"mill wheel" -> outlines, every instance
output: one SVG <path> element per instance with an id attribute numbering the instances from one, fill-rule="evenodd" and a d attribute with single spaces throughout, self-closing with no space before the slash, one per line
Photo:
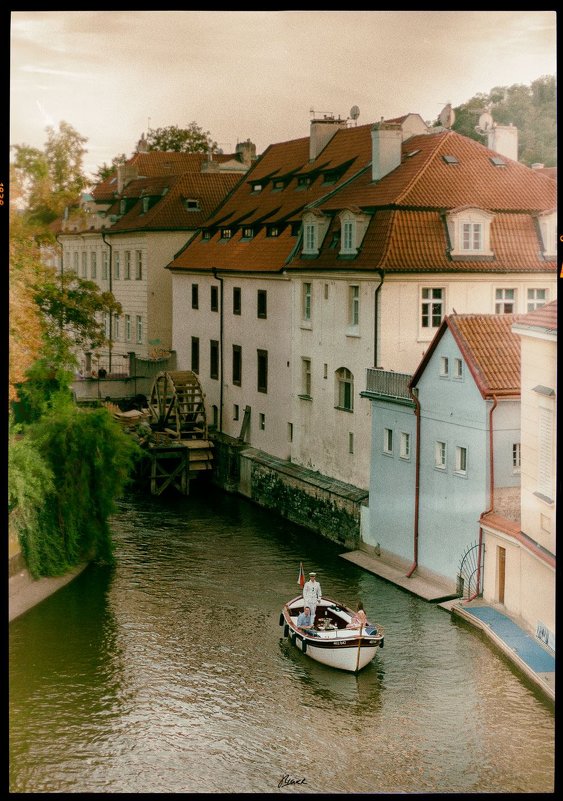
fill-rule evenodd
<path id="1" fill-rule="evenodd" d="M 157 375 L 154 381 L 148 404 L 151 415 L 151 425 L 154 430 L 163 432 L 175 439 L 202 439 L 206 440 L 208 435 L 203 392 L 196 374 L 191 371 L 176 371 L 172 372 L 162 372 Z"/>

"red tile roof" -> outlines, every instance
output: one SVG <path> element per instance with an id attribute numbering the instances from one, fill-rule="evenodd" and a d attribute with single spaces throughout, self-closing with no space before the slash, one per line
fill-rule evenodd
<path id="1" fill-rule="evenodd" d="M 536 328 L 552 332 L 557 332 L 557 299 L 540 307 L 533 311 L 520 316 L 517 322 L 519 328 Z"/>
<path id="2" fill-rule="evenodd" d="M 372 124 L 339 129 L 314 161 L 309 161 L 309 137 L 271 145 L 207 222 L 207 227 L 257 225 L 267 222 L 299 221 L 307 207 L 320 209 L 333 218 L 337 211 L 353 206 L 373 215 L 357 257 L 339 257 L 339 248 L 335 247 L 339 221 L 332 219 L 318 258 L 305 257 L 296 248 L 298 237 L 266 241 L 259 237 L 241 242 L 235 235 L 227 244 L 216 237 L 206 243 L 196 236 L 171 266 L 178 269 L 192 269 L 208 262 L 219 268 L 232 269 L 239 257 L 249 269 L 340 269 L 438 272 L 505 272 L 509 270 L 544 273 L 556 269 L 555 260 L 548 262 L 541 256 L 534 215 L 556 208 L 556 184 L 539 172 L 507 158 L 499 168 L 490 159 L 499 155 L 479 143 L 449 130 L 414 136 L 404 142 L 402 164 L 378 182 L 373 182 L 371 170 L 372 147 L 371 136 Z M 491 228 L 491 246 L 495 258 L 452 259 L 449 254 L 444 212 L 469 205 L 495 213 Z M 274 189 L 273 178 L 288 179 L 284 189 Z M 312 179 L 309 187 L 298 186 L 298 177 L 307 175 Z M 326 183 L 325 176 L 329 172 L 339 173 L 335 183 Z M 446 164 L 443 155 L 456 156 L 457 164 Z M 252 191 L 252 183 L 262 183 L 261 191 Z M 279 245 L 286 240 L 286 253 Z"/>
<path id="3" fill-rule="evenodd" d="M 520 339 L 512 330 L 513 323 L 519 319 L 520 315 L 506 314 L 490 315 L 478 314 L 454 315 L 446 316 L 414 374 L 411 380 L 411 387 L 416 385 L 438 343 L 448 328 L 451 332 L 483 398 L 491 398 L 495 396 L 520 396 Z"/>

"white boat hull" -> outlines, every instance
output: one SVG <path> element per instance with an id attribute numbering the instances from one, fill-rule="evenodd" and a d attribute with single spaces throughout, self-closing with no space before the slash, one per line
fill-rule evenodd
<path id="1" fill-rule="evenodd" d="M 342 604 L 324 597 L 317 608 L 317 621 L 321 620 L 313 630 L 300 629 L 296 624 L 297 615 L 303 608 L 303 599 L 299 596 L 285 605 L 280 616 L 280 625 L 284 625 L 284 633 L 296 647 L 309 657 L 320 663 L 336 669 L 352 672 L 358 672 L 371 662 L 384 642 L 384 633 L 382 628 L 368 623 L 362 630 L 345 628 L 350 621 L 353 613 Z"/>

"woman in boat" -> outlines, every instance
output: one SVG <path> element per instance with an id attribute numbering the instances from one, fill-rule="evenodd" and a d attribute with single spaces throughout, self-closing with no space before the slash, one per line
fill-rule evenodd
<path id="1" fill-rule="evenodd" d="M 357 605 L 356 611 L 352 617 L 351 621 L 346 626 L 347 629 L 357 629 L 365 627 L 367 623 L 367 618 L 366 614 L 364 610 L 363 604 L 360 600 Z"/>

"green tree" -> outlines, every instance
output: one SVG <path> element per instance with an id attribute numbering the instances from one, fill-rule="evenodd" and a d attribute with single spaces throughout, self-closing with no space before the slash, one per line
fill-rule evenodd
<path id="1" fill-rule="evenodd" d="M 44 482 L 44 497 L 36 492 L 33 514 L 21 515 L 17 521 L 18 535 L 28 569 L 34 577 L 60 575 L 87 559 L 110 564 L 113 560 L 113 544 L 109 520 L 116 508 L 116 499 L 122 495 L 129 482 L 136 459 L 141 452 L 134 439 L 124 432 L 106 409 L 81 410 L 67 399 L 60 398 L 58 403 L 36 423 L 28 427 L 26 433 L 28 453 L 39 453 L 53 480 Z M 41 468 L 35 465 L 36 475 L 40 475 Z"/>
<path id="2" fill-rule="evenodd" d="M 49 229 L 50 223 L 62 216 L 66 207 L 77 204 L 81 193 L 88 183 L 83 172 L 84 145 L 88 140 L 79 134 L 69 123 L 61 122 L 57 131 L 52 126 L 46 127 L 47 139 L 43 151 L 24 144 L 13 146 L 14 156 L 13 165 L 24 196 L 25 212 L 28 223 L 34 227 L 36 235 L 41 238 L 52 238 Z"/>
<path id="3" fill-rule="evenodd" d="M 147 134 L 148 150 L 185 152 L 190 153 L 201 152 L 205 153 L 210 150 L 217 153 L 218 146 L 216 142 L 211 140 L 209 132 L 205 132 L 195 122 L 191 122 L 187 128 L 181 128 L 177 126 L 170 126 L 163 128 L 149 129 Z"/>
<path id="4" fill-rule="evenodd" d="M 123 153 L 114 157 L 110 165 L 104 162 L 97 170 L 93 175 L 93 183 L 99 183 L 104 181 L 116 172 L 118 166 L 125 164 L 128 160 L 127 155 Z"/>
<path id="5" fill-rule="evenodd" d="M 483 135 L 478 133 L 476 129 L 480 114 L 486 110 L 490 110 L 495 123 L 502 125 L 513 124 L 518 128 L 518 159 L 529 166 L 536 162 L 542 163 L 546 166 L 555 166 L 557 149 L 556 127 L 556 86 L 555 77 L 547 75 L 534 80 L 529 87 L 519 83 L 508 87 L 499 86 L 492 88 L 489 93 L 479 93 L 466 102 L 454 108 L 455 115 L 454 130 L 477 141 L 484 142 Z"/>

